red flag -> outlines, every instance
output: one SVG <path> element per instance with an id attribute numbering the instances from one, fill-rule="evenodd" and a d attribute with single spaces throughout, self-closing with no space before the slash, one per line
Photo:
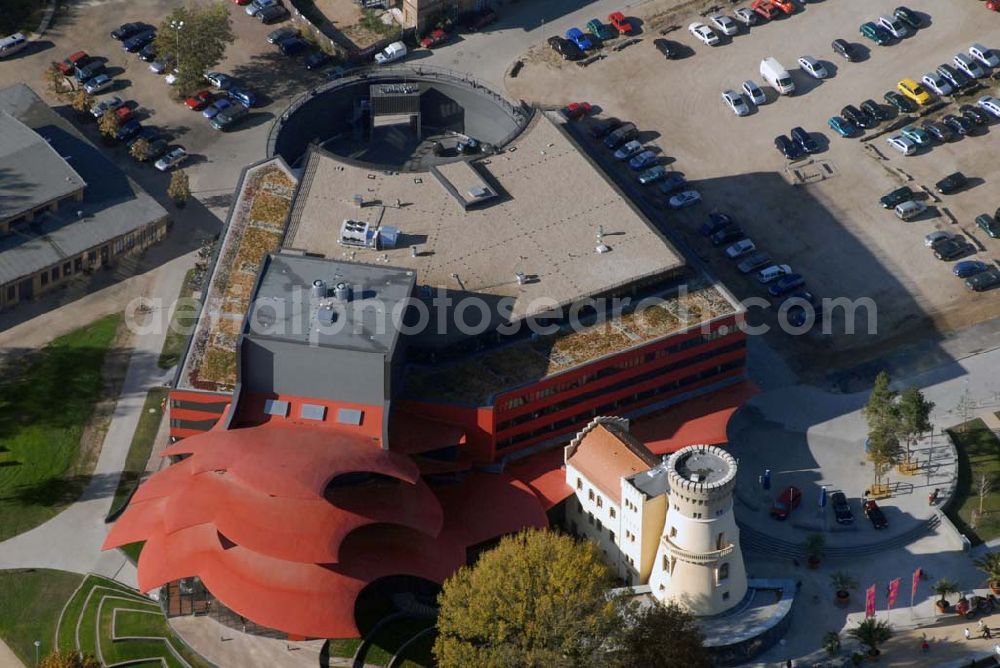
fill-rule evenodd
<path id="1" fill-rule="evenodd" d="M 866 596 L 865 617 L 875 617 L 875 611 L 876 586 L 873 583 L 866 591 Z"/>
<path id="2" fill-rule="evenodd" d="M 901 578 L 896 578 L 889 583 L 888 590 L 888 601 L 887 606 L 890 610 L 895 604 L 901 582 Z"/>
<path id="3" fill-rule="evenodd" d="M 918 589 L 919 582 L 922 576 L 922 569 L 918 567 L 914 572 L 912 577 L 911 592 L 911 601 L 915 599 Z"/>

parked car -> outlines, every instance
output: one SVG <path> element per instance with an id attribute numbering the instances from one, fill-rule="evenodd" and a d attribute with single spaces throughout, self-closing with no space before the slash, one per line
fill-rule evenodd
<path id="1" fill-rule="evenodd" d="M 130 119 L 120 126 L 115 136 L 118 141 L 126 141 L 137 135 L 142 129 L 141 123 L 138 120 Z"/>
<path id="2" fill-rule="evenodd" d="M 287 38 L 300 35 L 299 31 L 297 28 L 290 26 L 285 26 L 269 32 L 265 40 L 270 44 L 275 44 L 280 41 Z"/>
<path id="3" fill-rule="evenodd" d="M 93 95 L 109 89 L 113 84 L 112 78 L 105 74 L 100 74 L 84 83 L 84 89 L 88 94 Z"/>
<path id="4" fill-rule="evenodd" d="M 710 16 L 709 20 L 718 31 L 727 36 L 736 36 L 739 32 L 739 25 L 735 20 L 728 16 L 720 14 Z"/>
<path id="5" fill-rule="evenodd" d="M 569 120 L 579 120 L 589 115 L 592 107 L 589 102 L 583 101 L 570 103 L 562 109 L 563 115 Z"/>
<path id="6" fill-rule="evenodd" d="M 872 115 L 853 105 L 846 105 L 841 111 L 840 115 L 855 125 L 861 128 L 866 129 L 872 128 L 878 126 L 878 120 Z"/>
<path id="7" fill-rule="evenodd" d="M 802 154 L 802 149 L 794 142 L 784 135 L 779 135 L 774 139 L 775 146 L 782 154 L 787 159 L 794 159 L 800 157 Z"/>
<path id="8" fill-rule="evenodd" d="M 69 56 L 57 65 L 60 72 L 65 76 L 70 76 L 76 71 L 77 67 L 81 67 L 90 61 L 90 57 L 86 51 L 78 51 Z"/>
<path id="9" fill-rule="evenodd" d="M 879 201 L 882 208 L 891 209 L 903 202 L 912 200 L 915 194 L 913 190 L 908 186 L 902 186 L 881 197 Z"/>
<path id="10" fill-rule="evenodd" d="M 784 488 L 772 504 L 770 511 L 770 515 L 776 519 L 781 520 L 786 520 L 793 510 L 800 505 L 802 497 L 801 491 L 797 487 L 791 486 Z"/>
<path id="11" fill-rule="evenodd" d="M 972 85 L 973 81 L 969 76 L 948 64 L 942 64 L 936 69 L 936 73 L 950 83 L 954 90 L 961 90 Z"/>
<path id="12" fill-rule="evenodd" d="M 205 108 L 202 113 L 205 118 L 210 119 L 214 118 L 219 113 L 231 107 L 233 103 L 229 98 L 220 98 Z"/>
<path id="13" fill-rule="evenodd" d="M 649 185 L 663 178 L 666 173 L 666 169 L 661 165 L 656 165 L 638 174 L 637 179 L 641 185 Z"/>
<path id="14" fill-rule="evenodd" d="M 573 27 L 566 31 L 564 36 L 566 40 L 576 45 L 582 52 L 593 48 L 593 43 L 580 29 Z"/>
<path id="15" fill-rule="evenodd" d="M 755 106 L 760 106 L 766 103 L 767 99 L 762 89 L 752 80 L 746 80 L 740 85 L 743 93 Z"/>
<path id="16" fill-rule="evenodd" d="M 963 239 L 954 237 L 936 244 L 932 247 L 934 255 L 937 259 L 944 261 L 950 261 L 969 254 L 970 250 L 968 243 Z"/>
<path id="17" fill-rule="evenodd" d="M 990 115 L 978 107 L 968 104 L 964 104 L 958 107 L 958 112 L 964 117 L 976 126 L 983 126 L 988 125 L 991 119 Z"/>
<path id="18" fill-rule="evenodd" d="M 965 188 L 968 184 L 968 180 L 962 172 L 956 171 L 939 180 L 935 185 L 935 189 L 942 194 L 952 194 Z"/>
<path id="19" fill-rule="evenodd" d="M 293 56 L 301 53 L 309 49 L 310 45 L 308 41 L 301 37 L 294 36 L 283 39 L 277 45 L 282 54 L 286 56 Z"/>
<path id="20" fill-rule="evenodd" d="M 880 530 L 888 527 L 888 523 L 883 512 L 879 507 L 875 500 L 869 500 L 864 502 L 863 507 L 863 511 L 865 515 L 870 521 L 875 529 Z"/>
<path id="21" fill-rule="evenodd" d="M 195 93 L 186 99 L 185 104 L 189 109 L 198 111 L 203 109 L 214 100 L 214 94 L 208 90 L 203 90 Z"/>
<path id="22" fill-rule="evenodd" d="M 681 45 L 668 39 L 658 38 L 653 43 L 656 49 L 668 59 L 674 59 L 679 57 L 683 51 Z"/>
<path id="23" fill-rule="evenodd" d="M 876 125 L 882 121 L 889 120 L 893 114 L 883 105 L 871 99 L 867 99 L 860 104 L 860 110 L 873 118 Z"/>
<path id="24" fill-rule="evenodd" d="M 897 205 L 894 210 L 895 215 L 901 220 L 906 221 L 910 220 L 922 214 L 927 208 L 923 202 L 910 200 Z"/>
<path id="25" fill-rule="evenodd" d="M 740 117 L 748 115 L 750 111 L 749 107 L 746 103 L 741 94 L 733 90 L 726 90 L 721 94 L 722 99 L 734 114 Z"/>
<path id="26" fill-rule="evenodd" d="M 966 53 L 958 53 L 953 58 L 953 64 L 958 70 L 970 77 L 977 78 L 981 78 L 987 76 L 987 71 L 982 64 Z"/>
<path id="27" fill-rule="evenodd" d="M 162 74 L 173 67 L 174 63 L 171 58 L 165 57 L 167 58 L 157 59 L 149 65 L 149 70 L 156 74 Z"/>
<path id="28" fill-rule="evenodd" d="M 921 77 L 921 82 L 930 90 L 940 96 L 949 95 L 953 89 L 951 84 L 936 72 L 930 72 Z"/>
<path id="29" fill-rule="evenodd" d="M 741 227 L 735 224 L 731 224 L 711 235 L 709 239 L 713 246 L 720 246 L 734 242 L 746 236 Z"/>
<path id="30" fill-rule="evenodd" d="M 99 61 L 91 60 L 81 67 L 79 65 L 75 71 L 74 78 L 81 83 L 88 81 L 96 76 L 105 72 L 105 66 L 103 62 Z"/>
<path id="31" fill-rule="evenodd" d="M 922 128 L 915 126 L 907 126 L 900 131 L 902 135 L 913 142 L 919 147 L 931 146 L 933 143 L 933 136 Z"/>
<path id="32" fill-rule="evenodd" d="M 800 68 L 812 77 L 816 79 L 824 79 L 828 77 L 828 73 L 825 67 L 815 58 L 809 55 L 800 57 L 797 61 Z"/>
<path id="33" fill-rule="evenodd" d="M 227 93 L 230 99 L 239 103 L 247 108 L 251 108 L 257 105 L 258 101 L 258 96 L 253 92 L 247 89 L 237 88 L 231 88 Z"/>
<path id="34" fill-rule="evenodd" d="M 986 234 L 992 238 L 1000 238 L 1000 224 L 995 217 L 988 214 L 982 214 L 976 217 L 975 221 L 978 227 L 983 230 Z"/>
<path id="35" fill-rule="evenodd" d="M 424 38 L 420 40 L 420 45 L 425 48 L 433 48 L 442 44 L 448 40 L 450 36 L 447 32 L 441 29 L 436 29 L 428 33 Z"/>
<path id="36" fill-rule="evenodd" d="M 217 88 L 224 91 L 229 90 L 235 83 L 231 77 L 225 74 L 213 71 L 206 71 L 203 78 L 212 85 Z"/>
<path id="37" fill-rule="evenodd" d="M 974 128 L 974 124 L 963 117 L 952 114 L 947 114 L 941 118 L 943 123 L 959 136 L 963 136 L 969 134 Z"/>
<path id="38" fill-rule="evenodd" d="M 290 15 L 288 9 L 281 5 L 275 5 L 261 9 L 256 15 L 257 19 L 263 24 L 272 24 L 287 19 Z"/>
<path id="39" fill-rule="evenodd" d="M 851 510 L 845 494 L 839 491 L 831 494 L 830 498 L 835 520 L 839 524 L 853 524 L 855 520 L 853 513 Z"/>
<path id="40" fill-rule="evenodd" d="M 911 113 L 917 110 L 916 104 L 907 98 L 894 91 L 888 91 L 884 96 L 885 101 L 896 108 L 901 113 Z"/>
<path id="41" fill-rule="evenodd" d="M 775 8 L 787 15 L 790 15 L 794 13 L 796 9 L 795 3 L 790 0 L 769 0 L 770 4 Z"/>
<path id="42" fill-rule="evenodd" d="M 487 8 L 470 14 L 464 23 L 465 29 L 469 32 L 475 33 L 496 21 L 498 15 L 491 9 Z"/>
<path id="43" fill-rule="evenodd" d="M 948 142 L 955 138 L 955 134 L 951 128 L 941 122 L 933 121 L 925 121 L 922 125 L 923 129 L 933 136 L 936 139 L 941 142 Z"/>
<path id="44" fill-rule="evenodd" d="M 923 86 L 912 79 L 904 78 L 897 83 L 897 90 L 904 96 L 908 98 L 917 104 L 922 106 L 931 102 L 933 98 Z"/>
<path id="45" fill-rule="evenodd" d="M 860 31 L 861 35 L 878 45 L 885 45 L 892 41 L 892 37 L 891 33 L 881 26 L 873 22 L 866 22 L 860 25 Z"/>
<path id="46" fill-rule="evenodd" d="M 709 46 L 715 46 L 720 43 L 720 39 L 716 33 L 711 28 L 704 24 L 699 22 L 693 22 L 688 27 L 688 31 L 697 39 L 701 42 Z"/>
<path id="47" fill-rule="evenodd" d="M 161 158 L 154 165 L 157 170 L 162 171 L 168 171 L 182 162 L 186 159 L 187 155 L 186 150 L 182 147 L 178 146 L 171 149 Z"/>
<path id="48" fill-rule="evenodd" d="M 756 271 L 771 263 L 771 258 L 767 253 L 758 251 L 743 259 L 736 267 L 741 273 L 746 274 Z"/>
<path id="49" fill-rule="evenodd" d="M 138 33 L 123 42 L 123 50 L 130 53 L 136 53 L 154 41 L 157 32 L 153 29 L 149 29 Z"/>
<path id="50" fill-rule="evenodd" d="M 993 68 L 1000 66 L 1000 56 L 993 50 L 978 43 L 969 46 L 968 53 L 986 67 Z"/>
<path id="51" fill-rule="evenodd" d="M 727 247 L 724 252 L 729 259 L 734 260 L 741 258 L 755 251 L 756 247 L 753 241 L 749 239 L 743 239 Z"/>
<path id="52" fill-rule="evenodd" d="M 589 132 L 592 138 L 597 139 L 601 139 L 602 138 L 622 125 L 622 121 L 614 117 L 611 117 L 599 120 L 590 125 Z"/>
<path id="53" fill-rule="evenodd" d="M 779 10 L 771 4 L 769 0 L 753 0 L 751 6 L 752 10 L 760 16 L 770 21 L 780 15 L 780 10 Z"/>
<path id="54" fill-rule="evenodd" d="M 581 59 L 584 55 L 583 51 L 572 42 L 557 36 L 552 36 L 547 41 L 548 45 L 565 60 L 573 61 Z"/>
<path id="55" fill-rule="evenodd" d="M 792 139 L 805 153 L 810 154 L 817 152 L 819 150 L 819 146 L 813 137 L 801 127 L 796 127 L 791 130 L 790 135 Z"/>
<path id="56" fill-rule="evenodd" d="M 831 46 L 834 52 L 844 58 L 849 62 L 855 62 L 858 57 L 857 51 L 851 43 L 844 39 L 839 38 L 832 41 Z"/>
<path id="57" fill-rule="evenodd" d="M 917 150 L 917 144 L 900 133 L 889 137 L 886 141 L 889 146 L 905 156 L 913 155 Z"/>
<path id="58" fill-rule="evenodd" d="M 786 275 L 789 275 L 793 273 L 791 267 L 786 264 L 776 265 L 778 264 L 773 264 L 760 270 L 757 275 L 757 279 L 759 283 L 764 284 L 770 283 Z"/>
<path id="59" fill-rule="evenodd" d="M 700 236 L 708 237 L 714 234 L 720 230 L 732 224 L 733 220 L 729 215 L 721 212 L 710 212 L 708 220 L 698 228 Z"/>
<path id="60" fill-rule="evenodd" d="M 629 161 L 629 168 L 636 171 L 652 166 L 657 161 L 658 157 L 656 152 L 652 150 L 644 150 L 634 156 Z"/>
<path id="61" fill-rule="evenodd" d="M 325 52 L 317 50 L 311 53 L 303 59 L 303 63 L 307 70 L 311 71 L 321 69 L 331 62 L 332 59 L 330 55 Z"/>
<path id="62" fill-rule="evenodd" d="M 635 138 L 638 134 L 638 130 L 634 124 L 630 123 L 625 123 L 604 137 L 604 144 L 607 149 L 615 149 L 622 144 Z"/>
<path id="63" fill-rule="evenodd" d="M 246 14 L 250 16 L 254 16 L 262 10 L 268 7 L 272 7 L 280 5 L 279 0 L 252 0 L 245 10 Z"/>
<path id="64" fill-rule="evenodd" d="M 735 19 L 748 27 L 750 27 L 758 24 L 759 20 L 759 15 L 750 8 L 748 7 L 739 7 L 734 12 Z"/>
<path id="65" fill-rule="evenodd" d="M 155 42 L 151 42 L 139 50 L 139 58 L 145 62 L 153 62 L 156 58 L 157 51 L 156 50 Z"/>
<path id="66" fill-rule="evenodd" d="M 984 95 L 978 99 L 977 103 L 980 108 L 993 116 L 1000 118 L 1000 99 L 989 95 Z"/>
<path id="67" fill-rule="evenodd" d="M 901 21 L 911 29 L 916 30 L 922 27 L 923 23 L 922 18 L 914 11 L 904 6 L 899 6 L 894 10 L 893 14 L 895 18 Z"/>
<path id="68" fill-rule="evenodd" d="M 769 296 L 776 297 L 785 295 L 805 285 L 805 280 L 803 276 L 796 273 L 792 273 L 781 277 L 774 282 L 768 289 Z"/>
<path id="69" fill-rule="evenodd" d="M 877 24 L 887 31 L 896 39 L 903 39 L 909 35 L 910 31 L 906 24 L 894 16 L 889 16 L 883 15 L 878 18 Z"/>
<path id="70" fill-rule="evenodd" d="M 683 175 L 677 172 L 668 172 L 662 180 L 657 184 L 657 190 L 664 195 L 672 195 L 684 189 L 687 185 L 687 181 Z"/>
<path id="71" fill-rule="evenodd" d="M 167 141 L 163 139 L 155 139 L 149 143 L 148 149 L 144 158 L 140 160 L 137 157 L 136 160 L 142 162 L 155 161 L 161 157 L 167 150 L 169 145 Z M 127 144 L 131 155 L 132 144 L 134 144 L 135 138 Z"/>
<path id="72" fill-rule="evenodd" d="M 614 158 L 620 161 L 628 160 L 633 156 L 639 153 L 643 149 L 641 142 L 635 140 L 631 140 L 618 148 L 613 154 Z"/>
<path id="73" fill-rule="evenodd" d="M 829 119 L 828 123 L 829 127 L 842 137 L 851 137 L 857 133 L 858 129 L 854 124 L 839 116 L 834 116 Z"/>
<path id="74" fill-rule="evenodd" d="M 953 275 L 960 278 L 967 278 L 987 270 L 991 267 L 983 261 L 966 260 L 955 263 L 952 269 Z"/>
<path id="75" fill-rule="evenodd" d="M 673 209 L 681 209 L 696 205 L 701 202 L 701 197 L 700 192 L 689 190 L 687 191 L 683 191 L 671 197 L 668 201 L 668 206 Z"/>
<path id="76" fill-rule="evenodd" d="M 113 111 L 124 105 L 124 100 L 117 96 L 112 96 L 93 105 L 90 110 L 91 115 L 95 118 L 100 118 L 107 111 Z"/>
<path id="77" fill-rule="evenodd" d="M 823 306 L 822 302 L 815 299 L 812 294 L 806 291 L 795 292 L 786 302 L 791 304 L 787 311 L 786 316 L 788 323 L 794 327 L 802 327 L 808 324 L 811 326 L 817 322 L 821 321 L 823 314 Z"/>
<path id="78" fill-rule="evenodd" d="M 924 238 L 924 243 L 925 247 L 932 248 L 938 244 L 955 236 L 951 233 L 943 230 L 937 230 L 928 234 Z"/>
<path id="79" fill-rule="evenodd" d="M 601 42 L 607 41 L 615 38 L 619 36 L 619 32 L 613 27 L 603 23 L 599 20 L 595 18 L 588 21 L 585 27 L 591 35 Z"/>
<path id="80" fill-rule="evenodd" d="M 248 108 L 241 105 L 232 105 L 234 106 L 221 112 L 214 117 L 211 121 L 213 128 L 220 130 L 227 130 L 235 125 L 248 114 Z"/>
<path id="81" fill-rule="evenodd" d="M 634 25 L 626 18 L 622 12 L 617 11 L 610 14 L 607 18 L 608 22 L 621 34 L 626 35 L 631 35 L 634 31 Z"/>
<path id="82" fill-rule="evenodd" d="M 131 22 L 123 24 L 111 32 L 109 36 L 118 41 L 123 41 L 147 29 L 149 27 L 145 24 L 140 22 Z"/>
<path id="83" fill-rule="evenodd" d="M 978 292 L 988 290 L 1000 285 L 1000 269 L 992 267 L 987 270 L 965 279 L 964 283 L 968 289 Z"/>

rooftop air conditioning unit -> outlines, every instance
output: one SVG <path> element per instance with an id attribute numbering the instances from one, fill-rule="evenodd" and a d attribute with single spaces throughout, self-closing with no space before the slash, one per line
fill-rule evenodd
<path id="1" fill-rule="evenodd" d="M 340 232 L 339 243 L 346 245 L 364 247 L 368 246 L 369 231 L 370 225 L 366 222 L 345 219 L 342 224 Z"/>

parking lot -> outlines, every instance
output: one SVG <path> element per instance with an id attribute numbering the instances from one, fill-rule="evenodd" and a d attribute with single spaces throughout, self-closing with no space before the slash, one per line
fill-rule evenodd
<path id="1" fill-rule="evenodd" d="M 94 56 L 107 58 L 106 66 L 116 82 L 112 89 L 97 96 L 98 100 L 114 95 L 138 103 L 137 118 L 145 125 L 155 126 L 168 136 L 172 144 L 183 145 L 191 156 L 183 166 L 189 174 L 192 193 L 218 217 L 224 217 L 241 168 L 265 156 L 266 135 L 273 119 L 295 95 L 324 80 L 321 74 L 307 71 L 298 59 L 286 58 L 265 40 L 267 33 L 289 22 L 265 25 L 244 13 L 244 7 L 229 3 L 235 42 L 228 47 L 225 60 L 214 69 L 235 76 L 239 86 L 252 89 L 262 100 L 236 128 L 226 132 L 216 131 L 202 115 L 173 99 L 163 76 L 154 74 L 138 55 L 124 52 L 121 43 L 110 38 L 110 32 L 126 21 L 141 21 L 157 26 L 178 3 L 174 0 L 90 0 L 84 3 L 64 6 L 51 30 L 21 56 L 0 63 L 0 87 L 24 80 L 49 99 L 41 73 L 50 61 L 58 61 L 81 49 Z M 169 176 L 156 172 L 151 165 L 139 165 L 129 158 L 123 145 L 106 149 L 118 157 L 129 173 L 155 196 L 162 198 Z M 98 139 L 95 123 L 83 127 L 93 141 Z"/>
<path id="2" fill-rule="evenodd" d="M 563 104 L 586 99 L 602 113 L 637 124 L 642 142 L 662 149 L 661 163 L 683 174 L 703 196 L 703 204 L 678 212 L 668 212 L 654 187 L 644 189 L 660 203 L 658 220 L 695 249 L 713 271 L 741 296 L 767 296 L 754 279 L 743 275 L 695 230 L 713 210 L 731 214 L 760 248 L 807 279 L 807 288 L 820 298 L 872 298 L 878 308 L 877 335 L 838 336 L 844 325 L 834 322 L 834 336 L 800 336 L 802 351 L 850 351 L 936 328 L 940 333 L 1000 315 L 1000 292 L 971 293 L 951 272 L 953 263 L 936 260 L 922 239 L 938 228 L 964 234 L 978 250 L 967 258 L 991 262 L 1000 256 L 1000 240 L 991 239 L 974 225 L 975 217 L 1000 207 L 1000 166 L 995 159 L 1000 126 L 995 122 L 984 132 L 905 157 L 889 148 L 883 136 L 871 140 L 874 151 L 858 139 L 841 138 L 828 128 L 826 121 L 844 106 L 872 98 L 878 101 L 904 77 L 918 78 L 976 42 L 1000 47 L 1000 15 L 987 11 L 981 3 L 927 0 L 909 6 L 924 15 L 925 28 L 890 46 L 876 46 L 859 35 L 859 24 L 891 12 L 898 2 L 877 0 L 863 4 L 826 1 L 803 4 L 795 14 L 750 28 L 714 47 L 702 45 L 687 30 L 688 23 L 707 20 L 691 9 L 670 15 L 664 2 L 642 5 L 642 41 L 617 52 L 606 48 L 607 57 L 584 68 L 560 61 L 544 44 L 523 56 L 524 68 L 506 83 L 512 97 L 545 104 Z M 775 90 L 764 87 L 770 100 L 746 117 L 738 118 L 721 100 L 721 92 L 751 78 L 764 85 L 758 70 L 763 57 L 777 57 L 795 79 L 797 95 L 778 99 Z M 878 205 L 879 196 L 902 185 L 933 190 L 934 182 L 958 169 L 971 179 L 971 187 L 957 194 L 926 198 L 929 211 L 906 224 Z M 821 144 L 819 153 L 789 164 L 774 147 L 774 137 L 802 125 Z M 814 55 L 833 73 L 830 79 L 815 81 L 796 67 L 801 55 Z M 664 36 L 691 48 L 689 57 L 667 61 L 652 42 Z M 850 63 L 833 53 L 830 42 L 840 37 L 856 44 L 864 60 Z M 995 93 L 995 82 L 987 78 L 988 88 L 963 102 L 974 102 L 978 95 Z M 660 31 L 671 24 L 680 28 L 662 36 Z M 931 117 L 955 111 L 956 103 Z M 856 324 L 864 332 L 864 311 Z M 631 180 L 626 167 L 618 172 Z"/>

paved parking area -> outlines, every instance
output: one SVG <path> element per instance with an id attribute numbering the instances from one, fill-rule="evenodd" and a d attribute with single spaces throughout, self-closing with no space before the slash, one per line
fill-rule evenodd
<path id="1" fill-rule="evenodd" d="M 642 132 L 639 139 L 663 149 L 663 162 L 697 183 L 706 203 L 680 213 L 664 213 L 662 223 L 686 241 L 739 296 L 765 295 L 756 282 L 739 274 L 695 229 L 715 209 L 732 213 L 761 249 L 805 276 L 810 290 L 820 297 L 872 298 L 878 307 L 877 336 L 786 337 L 789 345 L 814 356 L 822 350 L 855 352 L 861 346 L 884 345 L 895 337 L 953 330 L 1000 314 L 1000 292 L 972 294 L 950 273 L 951 263 L 937 261 L 923 244 L 923 237 L 936 228 L 965 233 L 980 249 L 973 258 L 990 261 L 1000 255 L 1000 242 L 986 237 L 973 225 L 974 216 L 1000 206 L 996 187 L 1000 166 L 994 158 L 1000 126 L 995 123 L 988 132 L 906 157 L 890 153 L 883 138 L 872 140 L 883 160 L 856 139 L 842 139 L 827 128 L 827 119 L 847 104 L 881 96 L 905 76 L 917 78 L 975 42 L 1000 47 L 1000 18 L 979 3 L 927 0 L 913 6 L 930 17 L 929 25 L 903 42 L 881 48 L 864 41 L 869 58 L 850 64 L 833 53 L 829 42 L 840 36 L 860 45 L 859 23 L 892 10 L 898 2 L 875 0 L 863 4 L 838 2 L 809 2 L 797 13 L 743 33 L 714 48 L 701 45 L 685 30 L 689 22 L 703 20 L 691 6 L 672 15 L 664 10 L 668 3 L 654 2 L 635 9 L 645 23 L 642 41 L 585 68 L 559 62 L 543 44 L 524 55 L 525 68 L 506 84 L 512 97 L 552 105 L 587 99 L 604 113 L 635 122 Z M 877 205 L 878 197 L 901 184 L 933 186 L 935 181 L 958 168 L 980 184 L 937 204 L 939 214 L 905 224 Z M 768 55 L 778 58 L 791 71 L 800 93 L 772 101 L 745 118 L 736 118 L 720 99 L 721 90 L 738 87 L 745 78 L 760 81 L 759 62 Z M 799 124 L 812 133 L 824 149 L 811 159 L 790 167 L 773 146 L 773 138 Z M 652 45 L 660 29 L 673 23 L 682 27 L 666 36 L 694 49 L 693 56 L 668 62 Z M 794 67 L 797 57 L 808 54 L 825 61 L 835 76 L 819 83 Z M 957 221 L 953 224 L 939 207 L 946 207 Z"/>

